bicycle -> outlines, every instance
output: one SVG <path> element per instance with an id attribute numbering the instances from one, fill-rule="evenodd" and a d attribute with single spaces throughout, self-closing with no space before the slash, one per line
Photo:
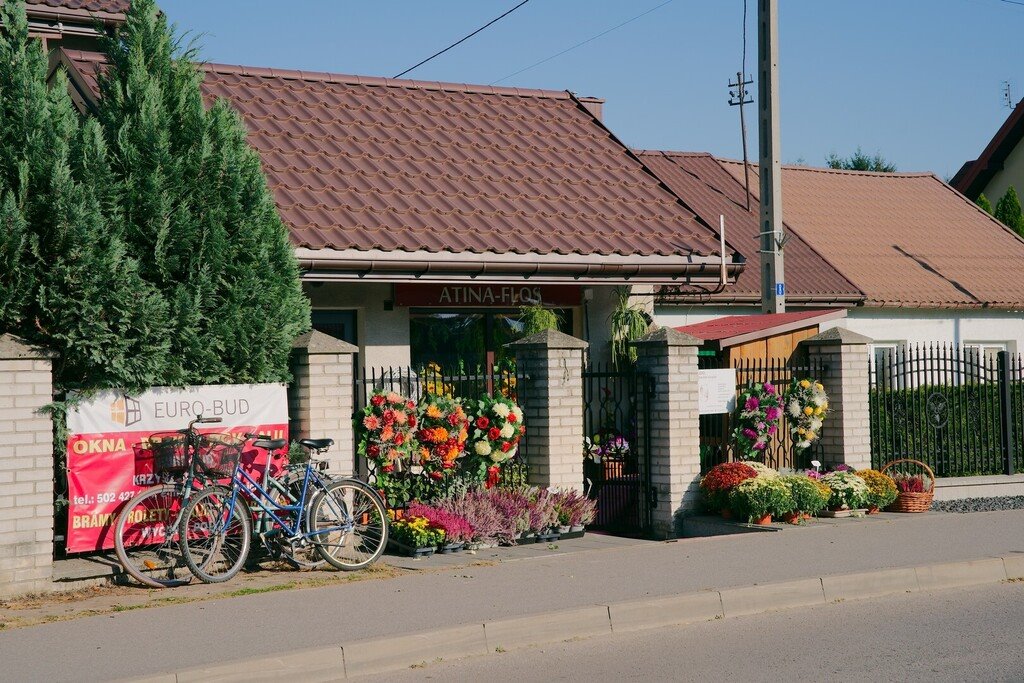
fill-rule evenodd
<path id="1" fill-rule="evenodd" d="M 209 482 L 210 473 L 205 467 L 214 449 L 226 446 L 231 438 L 200 434 L 193 425 L 220 423 L 222 418 L 205 418 L 198 414 L 185 429 L 150 436 L 141 449 L 151 452 L 153 460 L 152 478 L 161 483 L 131 498 L 119 513 L 114 529 L 116 554 L 125 572 L 141 584 L 158 589 L 188 584 L 194 577 L 183 561 L 177 532 L 185 505 L 198 485 Z"/>
<path id="2" fill-rule="evenodd" d="M 214 583 L 229 580 L 242 568 L 249 554 L 253 531 L 249 500 L 261 509 L 260 517 L 268 527 L 260 530 L 259 539 L 267 548 L 304 561 L 310 547 L 326 562 L 341 570 L 360 569 L 376 561 L 386 547 L 388 532 L 386 509 L 376 492 L 363 482 L 353 479 L 330 480 L 325 476 L 326 463 L 313 458 L 312 453 L 321 454 L 334 443 L 329 439 L 304 439 L 297 442 L 312 454 L 302 467 L 301 485 L 296 477 L 287 485 L 270 485 L 270 492 L 234 461 L 230 486 L 216 485 L 205 488 L 188 502 L 182 512 L 179 534 L 182 555 L 190 571 L 203 582 Z M 259 436 L 252 444 L 271 453 L 285 447 L 288 442 Z M 288 502 L 282 503 L 274 496 L 288 490 Z M 264 483 L 272 481 L 264 472 Z"/>

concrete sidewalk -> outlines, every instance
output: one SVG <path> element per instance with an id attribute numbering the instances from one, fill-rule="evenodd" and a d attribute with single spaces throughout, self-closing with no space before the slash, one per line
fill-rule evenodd
<path id="1" fill-rule="evenodd" d="M 663 542 L 632 542 L 616 547 L 425 572 L 407 571 L 396 578 L 273 593 L 119 613 L 0 632 L 0 657 L 5 663 L 5 674 L 13 680 L 82 680 L 127 678 L 348 643 L 571 610 L 584 610 L 576 621 L 585 622 L 594 606 L 638 601 L 838 575 L 1024 554 L 1024 510 L 959 515 L 936 514 L 890 516 L 769 533 Z M 37 653 L 60 650 L 61 658 L 39 658 Z M 123 657 L 137 647 L 144 656 Z M 71 671 L 62 662 L 76 662 Z"/>

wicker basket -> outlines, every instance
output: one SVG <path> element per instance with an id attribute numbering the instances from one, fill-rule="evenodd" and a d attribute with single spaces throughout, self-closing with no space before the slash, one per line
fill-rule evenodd
<path id="1" fill-rule="evenodd" d="M 901 463 L 907 463 L 917 465 L 925 470 L 929 479 L 928 490 L 921 492 L 900 492 L 896 500 L 885 509 L 889 511 L 894 512 L 913 513 L 926 512 L 931 508 L 934 496 L 935 478 L 933 470 L 924 462 L 912 459 L 900 459 L 888 463 L 879 470 L 884 473 L 888 468 Z"/>
<path id="2" fill-rule="evenodd" d="M 243 437 L 232 434 L 220 434 L 212 433 L 201 435 L 201 441 L 199 445 L 199 464 L 202 470 L 208 475 L 219 478 L 232 477 L 239 461 L 245 441 Z"/>

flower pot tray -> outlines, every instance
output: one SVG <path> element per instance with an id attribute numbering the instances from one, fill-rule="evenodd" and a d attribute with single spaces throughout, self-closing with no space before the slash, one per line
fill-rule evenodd
<path id="1" fill-rule="evenodd" d="M 543 533 L 537 535 L 537 542 L 541 543 L 546 542 L 553 542 L 559 540 L 562 536 L 561 532 L 555 531 Z"/>
<path id="2" fill-rule="evenodd" d="M 440 554 L 448 554 L 462 551 L 465 547 L 465 543 L 461 542 L 456 543 L 452 543 L 444 545 L 438 547 L 437 552 Z"/>
<path id="3" fill-rule="evenodd" d="M 860 509 L 830 510 L 823 510 L 818 512 L 817 515 L 824 518 L 838 518 L 856 516 L 862 516 L 867 513 L 867 508 L 862 508 Z"/>
<path id="4" fill-rule="evenodd" d="M 389 538 L 388 543 L 391 548 L 400 554 L 410 557 L 417 558 L 429 557 L 435 553 L 435 546 L 418 547 L 413 547 Z"/>
<path id="5" fill-rule="evenodd" d="M 569 540 L 584 537 L 586 531 L 580 530 L 582 531 L 572 531 L 560 533 L 560 540 Z"/>

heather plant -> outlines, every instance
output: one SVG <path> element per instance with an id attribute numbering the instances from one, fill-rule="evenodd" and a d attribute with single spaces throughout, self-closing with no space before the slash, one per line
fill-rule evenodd
<path id="1" fill-rule="evenodd" d="M 533 489 L 530 497 L 529 520 L 529 530 L 533 532 L 542 532 L 558 524 L 558 513 L 556 509 L 554 495 L 545 489 Z"/>
<path id="2" fill-rule="evenodd" d="M 491 497 L 494 506 L 497 511 L 506 522 L 503 532 L 498 537 L 499 541 L 506 544 L 513 544 L 518 537 L 530 530 L 530 499 L 523 489 L 491 489 L 487 491 Z"/>
<path id="3" fill-rule="evenodd" d="M 486 490 L 471 490 L 460 496 L 447 499 L 437 503 L 437 507 L 448 511 L 465 519 L 473 529 L 473 541 L 491 544 L 497 542 L 502 535 L 509 537 L 507 520 L 503 519 L 500 513 L 493 503 L 493 499 Z"/>
<path id="4" fill-rule="evenodd" d="M 459 543 L 471 541 L 474 536 L 474 530 L 471 524 L 465 518 L 442 507 L 413 502 L 408 507 L 407 514 L 412 517 L 422 517 L 427 519 L 431 526 L 445 530 L 445 541 L 449 543 Z"/>

